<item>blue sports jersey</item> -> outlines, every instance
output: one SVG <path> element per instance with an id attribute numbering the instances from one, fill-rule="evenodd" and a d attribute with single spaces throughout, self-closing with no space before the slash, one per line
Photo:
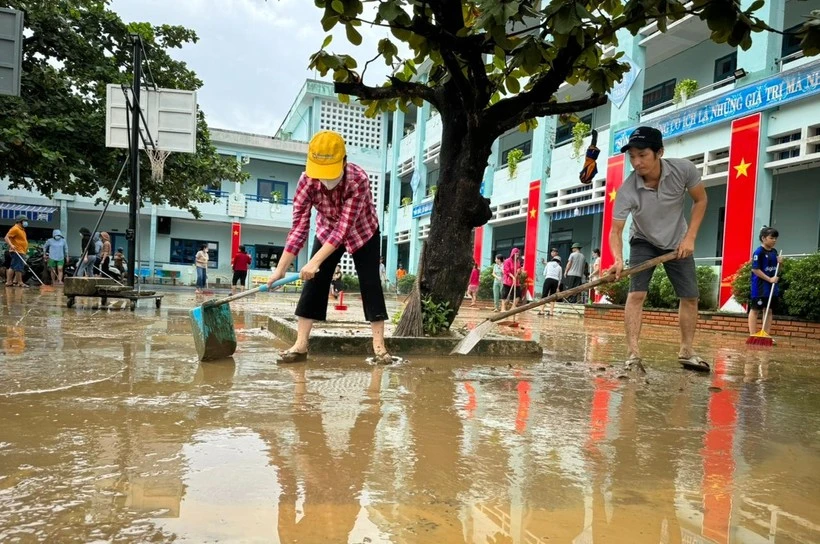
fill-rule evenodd
<path id="1" fill-rule="evenodd" d="M 752 259 L 752 269 L 759 269 L 769 277 L 774 277 L 777 269 L 777 261 L 778 255 L 776 249 L 766 250 L 762 245 L 755 250 Z M 769 283 L 762 280 L 752 273 L 751 280 L 751 298 L 764 297 L 768 297 L 770 287 L 774 286 L 774 296 L 778 296 L 778 285 Z"/>

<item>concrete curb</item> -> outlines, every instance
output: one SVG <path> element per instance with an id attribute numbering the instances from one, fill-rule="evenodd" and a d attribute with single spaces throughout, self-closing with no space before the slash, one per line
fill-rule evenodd
<path id="1" fill-rule="evenodd" d="M 310 338 L 310 351 L 319 354 L 358 355 L 372 353 L 372 342 L 368 330 L 366 334 L 360 322 L 328 322 L 315 325 Z M 393 354 L 401 356 L 419 355 L 440 357 L 448 356 L 463 336 L 459 335 L 452 337 L 387 337 L 386 342 L 388 350 Z M 488 335 L 471 351 L 470 356 L 520 358 L 541 358 L 544 353 L 540 343 L 497 335 Z M 268 330 L 288 343 L 296 340 L 296 319 L 268 316 Z M 334 333 L 323 331 L 323 329 L 332 328 L 346 331 Z"/>

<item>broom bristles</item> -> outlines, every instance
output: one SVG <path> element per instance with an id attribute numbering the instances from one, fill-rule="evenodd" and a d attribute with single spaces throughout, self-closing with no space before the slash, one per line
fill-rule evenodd
<path id="1" fill-rule="evenodd" d="M 401 337 L 419 337 L 423 336 L 423 319 L 419 289 L 416 282 L 408 298 L 408 302 L 403 312 L 397 328 L 394 332 L 394 336 Z"/>

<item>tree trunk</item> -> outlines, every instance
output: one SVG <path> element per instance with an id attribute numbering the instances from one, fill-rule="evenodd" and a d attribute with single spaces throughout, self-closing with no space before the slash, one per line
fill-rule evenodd
<path id="1" fill-rule="evenodd" d="M 431 218 L 430 234 L 424 249 L 424 269 L 420 271 L 420 298 L 431 297 L 434 302 L 447 302 L 452 310 L 449 320 L 450 325 L 463 302 L 473 264 L 472 230 L 484 224 L 491 218 L 489 199 L 481 197 L 480 188 L 494 137 L 481 128 L 478 114 L 472 115 L 463 111 L 463 104 L 452 104 L 442 112 L 442 138 L 440 158 L 440 175 Z"/>

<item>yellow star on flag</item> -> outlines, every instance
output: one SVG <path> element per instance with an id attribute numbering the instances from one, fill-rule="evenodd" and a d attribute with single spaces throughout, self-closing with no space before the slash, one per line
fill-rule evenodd
<path id="1" fill-rule="evenodd" d="M 238 230 L 234 230 L 233 233 L 234 235 L 238 235 L 239 233 L 239 231 Z"/>
<path id="2" fill-rule="evenodd" d="M 740 176 L 744 176 L 748 177 L 748 169 L 751 165 L 751 163 L 745 163 L 745 156 L 738 165 L 733 167 L 736 171 L 736 178 L 739 178 Z"/>
<path id="3" fill-rule="evenodd" d="M 532 217 L 532 219 L 536 218 L 537 214 L 537 210 L 535 208 L 531 208 L 529 214 L 531 219 Z"/>
<path id="4" fill-rule="evenodd" d="M 616 198 L 617 192 L 614 188 L 609 194 L 610 202 L 613 202 Z"/>

